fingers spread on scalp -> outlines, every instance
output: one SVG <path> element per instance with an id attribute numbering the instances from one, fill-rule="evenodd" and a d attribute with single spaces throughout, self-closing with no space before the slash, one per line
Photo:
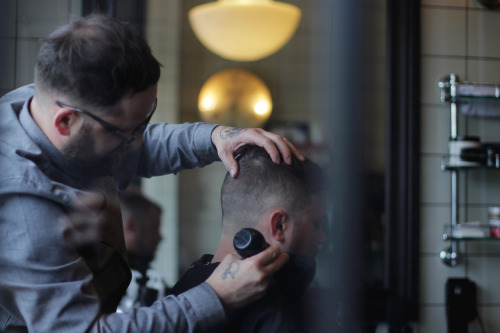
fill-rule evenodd
<path id="1" fill-rule="evenodd" d="M 304 161 L 304 157 L 300 153 L 296 147 L 287 139 L 276 134 L 262 130 L 259 131 L 262 136 L 262 146 L 269 154 L 274 163 L 280 163 L 280 154 L 283 158 L 283 161 L 288 164 L 292 164 L 292 155 L 295 155 L 299 160 Z"/>

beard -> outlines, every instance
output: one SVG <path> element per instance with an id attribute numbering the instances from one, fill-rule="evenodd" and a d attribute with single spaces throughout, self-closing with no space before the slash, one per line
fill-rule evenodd
<path id="1" fill-rule="evenodd" d="M 111 176 L 116 170 L 120 164 L 125 153 L 129 150 L 126 146 L 130 146 L 122 143 L 108 153 L 104 156 L 97 156 L 94 150 L 95 141 L 91 134 L 91 127 L 84 125 L 79 134 L 62 149 L 62 154 L 76 164 L 78 168 L 85 169 L 85 172 L 94 177 Z"/>

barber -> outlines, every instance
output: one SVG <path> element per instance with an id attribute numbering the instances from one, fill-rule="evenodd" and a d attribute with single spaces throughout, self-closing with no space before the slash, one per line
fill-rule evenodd
<path id="1" fill-rule="evenodd" d="M 160 123 L 148 124 L 157 107 L 157 84 L 160 74 L 160 67 L 145 40 L 128 26 L 108 17 L 97 15 L 75 21 L 58 29 L 43 42 L 35 65 L 35 83 L 15 90 L 0 100 L 0 330 L 7 332 L 185 332 L 204 331 L 225 320 L 225 311 L 240 307 L 259 298 L 265 291 L 270 277 L 287 261 L 287 255 L 272 247 L 257 256 L 242 261 L 228 255 L 205 283 L 176 297 L 168 296 L 149 307 L 139 308 L 127 313 L 115 313 L 116 307 L 130 281 L 131 275 L 126 257 L 117 188 L 125 188 L 134 176 L 149 177 L 172 173 L 221 160 L 234 178 L 239 171 L 233 156 L 246 144 L 263 146 L 275 162 L 279 163 L 280 153 L 287 162 L 293 154 L 302 158 L 293 145 L 279 136 L 259 129 L 241 129 L 200 123 L 176 125 Z M 96 238 L 85 239 L 86 231 L 71 218 L 77 207 L 89 210 L 97 227 Z M 86 201 L 92 192 L 98 204 L 90 208 Z M 223 274 L 231 266 L 233 275 Z"/>

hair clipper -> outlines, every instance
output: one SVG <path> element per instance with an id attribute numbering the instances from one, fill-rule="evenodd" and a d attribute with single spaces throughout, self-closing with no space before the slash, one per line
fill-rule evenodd
<path id="1" fill-rule="evenodd" d="M 237 253 L 244 259 L 254 255 L 266 249 L 269 245 L 265 240 L 262 234 L 258 230 L 251 228 L 243 228 L 234 235 L 233 241 L 233 245 Z"/>

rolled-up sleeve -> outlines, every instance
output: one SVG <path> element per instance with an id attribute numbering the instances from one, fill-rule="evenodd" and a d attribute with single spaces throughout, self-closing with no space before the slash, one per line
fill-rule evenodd
<path id="1" fill-rule="evenodd" d="M 144 332 L 148 331 L 153 332 L 204 332 L 220 324 L 225 320 L 225 316 L 223 308 L 217 296 L 213 290 L 207 283 L 204 283 L 175 297 L 169 296 L 156 302 L 150 307 L 146 307 L 136 308 L 126 313 L 118 313 L 102 316 L 94 327 L 93 332 Z"/>
<path id="2" fill-rule="evenodd" d="M 211 140 L 212 132 L 217 125 L 201 123 L 196 123 L 173 124 L 159 123 L 149 125 L 144 134 L 143 144 L 137 149 L 132 151 L 125 156 L 121 165 L 115 176 L 115 180 L 121 188 L 125 187 L 132 176 L 136 176 L 149 178 L 155 176 L 176 173 L 182 170 L 189 169 L 196 167 L 202 167 L 216 161 L 220 161 L 217 151 Z"/>

